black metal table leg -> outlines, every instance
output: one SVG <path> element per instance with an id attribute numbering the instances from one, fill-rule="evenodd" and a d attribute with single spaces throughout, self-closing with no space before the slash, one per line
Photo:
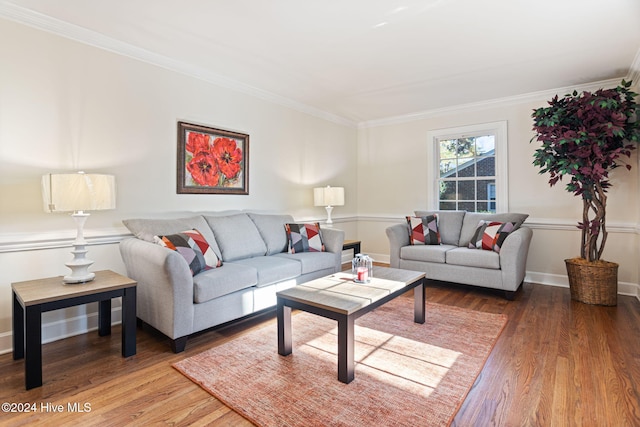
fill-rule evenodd
<path id="1" fill-rule="evenodd" d="M 354 332 L 355 320 L 353 316 L 347 315 L 338 319 L 338 380 L 348 384 L 354 379 L 355 375 L 354 346 Z"/>
<path id="2" fill-rule="evenodd" d="M 128 357 L 136 354 L 136 326 L 137 322 L 136 317 L 136 302 L 137 296 L 135 287 L 125 288 L 122 300 L 122 342 L 121 344 L 123 357 Z"/>
<path id="3" fill-rule="evenodd" d="M 421 279 L 421 283 L 414 288 L 414 322 L 416 323 L 425 324 L 425 310 L 426 296 L 424 279 Z"/>
<path id="4" fill-rule="evenodd" d="M 42 359 L 41 326 L 41 304 L 36 304 L 31 306 L 26 307 L 25 326 L 25 332 L 26 338 L 25 343 L 25 386 L 27 390 L 42 386 Z"/>
<path id="5" fill-rule="evenodd" d="M 98 326 L 99 336 L 103 336 L 110 335 L 111 331 L 111 299 L 106 299 L 98 302 L 99 306 L 98 315 Z"/>
<path id="6" fill-rule="evenodd" d="M 24 318 L 25 314 L 24 309 L 20 303 L 15 292 L 13 292 L 13 359 L 16 360 L 24 358 L 25 342 L 25 325 Z"/>
<path id="7" fill-rule="evenodd" d="M 277 306 L 277 316 L 278 338 L 278 354 L 285 356 L 292 354 L 291 314 L 291 307 L 286 306 L 280 299 L 278 299 Z"/>

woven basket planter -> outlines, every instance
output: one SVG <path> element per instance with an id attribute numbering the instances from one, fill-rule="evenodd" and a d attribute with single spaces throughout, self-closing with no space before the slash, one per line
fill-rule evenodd
<path id="1" fill-rule="evenodd" d="M 618 264 L 605 261 L 588 262 L 581 258 L 565 259 L 566 268 L 568 275 L 570 290 L 572 299 L 583 303 L 596 305 L 615 306 L 617 303 L 617 282 Z"/>

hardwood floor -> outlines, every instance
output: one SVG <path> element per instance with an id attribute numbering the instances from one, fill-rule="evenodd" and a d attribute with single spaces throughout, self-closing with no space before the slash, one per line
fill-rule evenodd
<path id="1" fill-rule="evenodd" d="M 492 291 L 447 284 L 429 284 L 427 291 L 427 301 L 508 315 L 509 320 L 485 366 L 454 420 L 453 426 L 640 426 L 640 303 L 636 298 L 620 296 L 617 307 L 591 306 L 571 301 L 568 289 L 526 283 L 513 302 Z M 43 345 L 43 386 L 29 391 L 24 390 L 24 360 L 14 361 L 11 354 L 0 355 L 0 394 L 2 402 L 36 405 L 33 412 L 0 414 L 0 425 L 91 425 L 110 426 L 133 425 L 190 425 L 247 426 L 252 425 L 171 367 L 172 363 L 237 337 L 266 323 L 275 322 L 275 311 L 227 327 L 199 334 L 189 339 L 186 351 L 177 355 L 170 352 L 168 340 L 148 328 L 138 329 L 137 355 L 124 360 L 120 355 L 120 326 L 113 327 L 112 336 L 100 337 L 94 332 Z M 70 412 L 75 407 L 85 412 Z"/>

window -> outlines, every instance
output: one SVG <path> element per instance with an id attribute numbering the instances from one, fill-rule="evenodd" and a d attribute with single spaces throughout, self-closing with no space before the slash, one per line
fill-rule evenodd
<path id="1" fill-rule="evenodd" d="M 501 212 L 508 211 L 507 169 L 506 164 L 506 122 L 491 123 L 429 132 L 429 142 L 432 146 L 434 157 L 433 167 L 430 168 L 429 179 L 434 186 L 429 199 L 431 209 L 448 210 L 464 210 L 474 212 Z"/>

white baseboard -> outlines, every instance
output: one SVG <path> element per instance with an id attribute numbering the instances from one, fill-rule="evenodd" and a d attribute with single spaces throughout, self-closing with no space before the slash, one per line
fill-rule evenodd
<path id="1" fill-rule="evenodd" d="M 565 275 L 544 273 L 527 271 L 525 277 L 525 282 L 568 288 L 568 277 Z M 627 282 L 618 282 L 618 294 L 636 297 L 640 302 L 640 285 L 638 284 Z M 369 254 L 373 259 L 374 261 L 389 264 L 390 262 L 390 256 L 387 254 Z M 350 258 L 345 261 L 345 255 L 343 252 L 343 263 L 350 263 L 351 259 Z M 347 259 L 349 254 L 347 254 Z"/>
<path id="2" fill-rule="evenodd" d="M 569 288 L 568 277 L 565 275 L 551 274 L 547 273 L 527 272 L 524 281 L 533 283 L 560 287 Z M 626 282 L 618 282 L 618 294 L 623 295 L 636 297 L 640 302 L 640 286 L 637 284 Z"/>

